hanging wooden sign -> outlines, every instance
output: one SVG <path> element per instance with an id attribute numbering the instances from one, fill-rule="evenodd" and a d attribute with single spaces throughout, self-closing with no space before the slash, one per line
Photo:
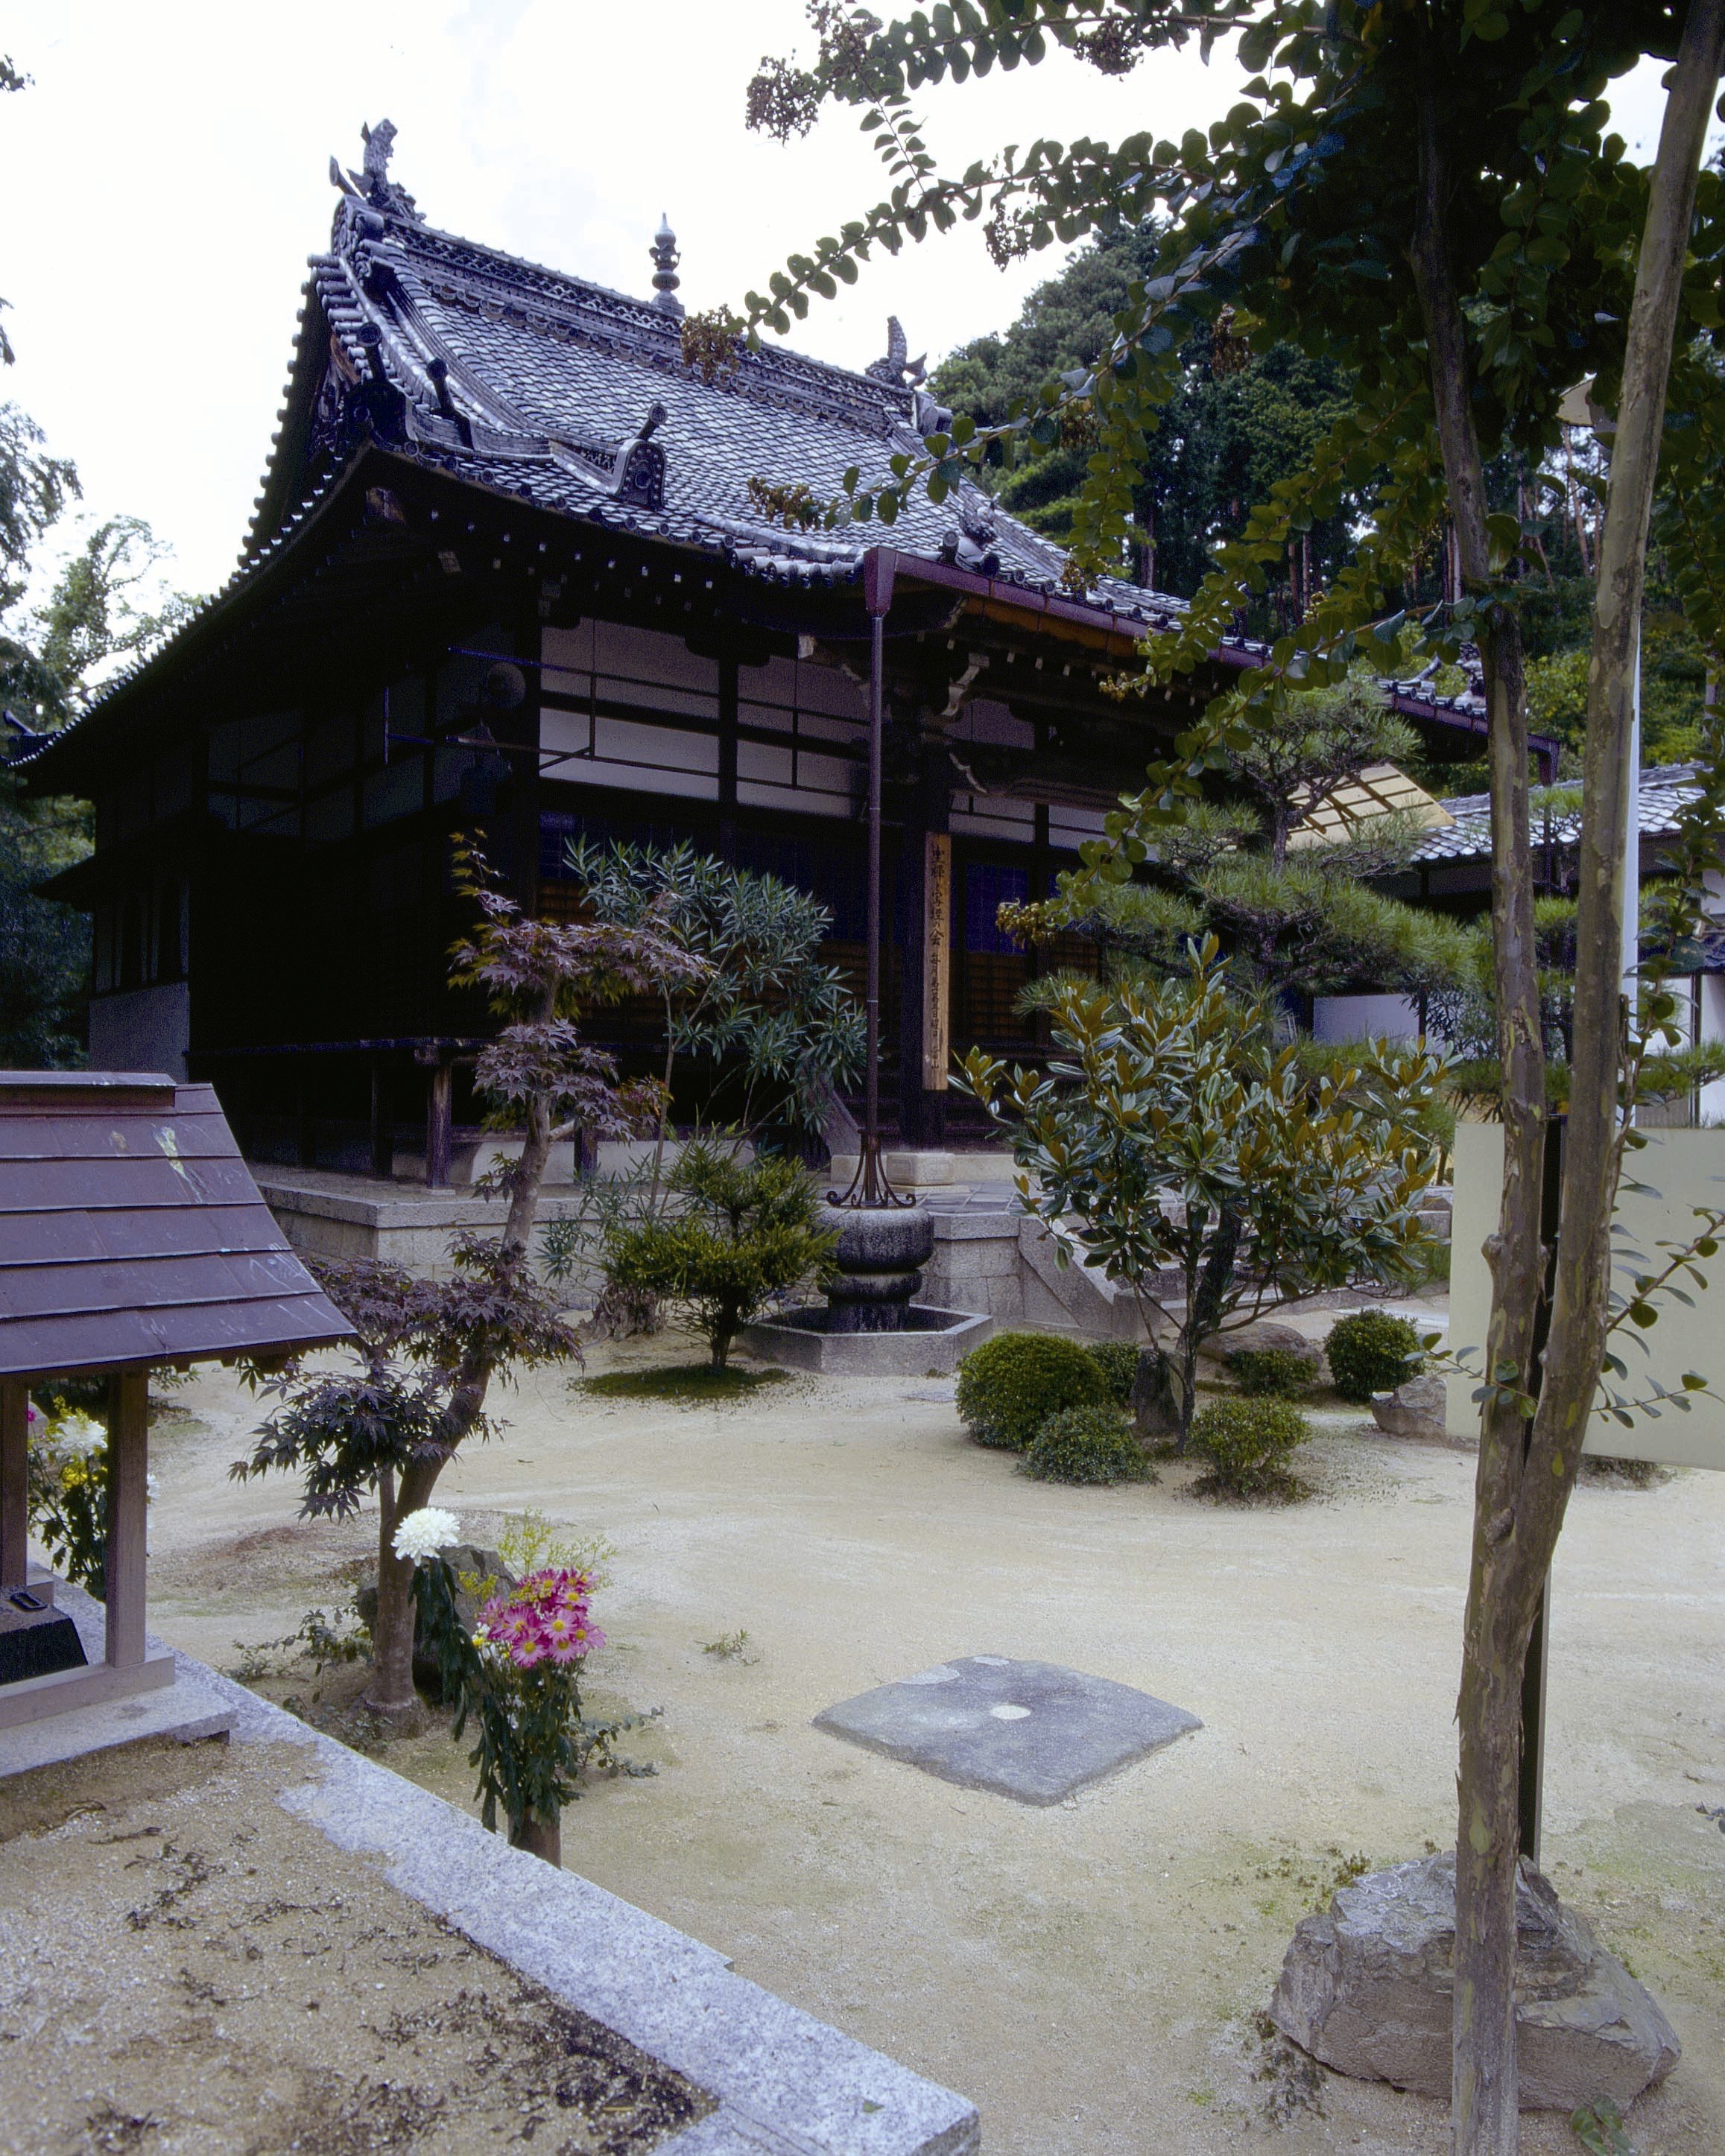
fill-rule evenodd
<path id="1" fill-rule="evenodd" d="M 922 1045 L 922 1085 L 924 1091 L 945 1091 L 951 1047 L 949 1017 L 950 928 L 952 906 L 951 838 L 945 833 L 926 833 L 924 839 L 922 921 L 924 937 Z"/>

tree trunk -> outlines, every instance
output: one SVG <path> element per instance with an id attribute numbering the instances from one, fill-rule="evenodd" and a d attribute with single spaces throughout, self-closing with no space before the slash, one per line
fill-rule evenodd
<path id="1" fill-rule="evenodd" d="M 550 1820 L 530 1809 L 511 1828 L 508 1837 L 511 1846 L 525 1850 L 555 1866 L 561 1867 L 561 1819 Z"/>
<path id="2" fill-rule="evenodd" d="M 1504 1733 L 1501 1714 L 1517 1712 L 1522 1659 L 1492 1589 L 1494 1555 L 1524 1451 L 1525 1421 L 1516 1395 L 1532 1386 L 1532 1358 L 1543 1272 L 1540 1214 L 1545 1081 L 1532 916 L 1526 715 L 1519 624 L 1510 609 L 1497 608 L 1481 633 L 1491 779 L 1492 923 L 1505 1144 L 1504 1178 L 1497 1230 L 1485 1246 L 1494 1282 L 1486 1353 L 1489 1372 L 1512 1371 L 1515 1383 L 1489 1399 L 1483 1413 L 1476 1486 L 1473 1576 L 1464 1631 L 1451 2128 L 1457 2156 L 1514 2156 L 1518 2137 L 1513 1988 L 1518 1720 Z M 1473 413 L 1465 322 L 1452 270 L 1446 143 L 1439 121 L 1436 59 L 1430 54 L 1420 70 L 1420 181 L 1409 259 L 1427 332 L 1433 399 L 1463 587 L 1483 591 L 1491 578 L 1486 480 Z M 1511 1832 L 1507 1849 L 1483 1821 L 1495 1821 L 1507 1790 Z"/>
<path id="3" fill-rule="evenodd" d="M 400 1521 L 429 1502 L 443 1461 L 413 1461 L 402 1473 L 398 1485 L 380 1482 L 377 1606 L 373 1628 L 372 1671 L 362 1702 L 374 1712 L 395 1717 L 408 1713 L 418 1705 L 412 1667 L 417 1613 L 413 1586 L 414 1563 L 396 1556 L 392 1543 Z"/>
<path id="4" fill-rule="evenodd" d="M 435 1458 L 413 1460 L 403 1471 L 396 1491 L 380 1484 L 380 1531 L 377 1613 L 373 1631 L 373 1671 L 364 1703 L 379 1714 L 402 1715 L 418 1703 L 411 1672 L 417 1609 L 413 1592 L 413 1563 L 396 1556 L 392 1543 L 399 1522 L 429 1503 L 443 1466 L 480 1421 L 495 1362 L 495 1348 L 483 1336 L 465 1353 L 438 1430 L 441 1450 Z M 552 1102 L 542 1096 L 529 1101 L 523 1151 L 514 1177 L 501 1246 L 505 1266 L 517 1268 L 526 1264 L 552 1138 Z M 555 1016 L 557 990 L 547 988 L 533 1021 L 545 1025 Z"/>
<path id="5" fill-rule="evenodd" d="M 1456 2156 L 1513 2156 L 1518 2143 L 1514 1993 L 1522 1680 L 1533 1617 L 1574 1479 L 1602 1365 L 1608 1315 L 1609 1232 L 1620 1153 L 1618 1115 L 1621 1031 L 1619 1004 L 1633 665 L 1663 404 L 1699 162 L 1725 41 L 1725 0 L 1692 0 L 1663 127 L 1637 273 L 1596 598 L 1585 777 L 1571 1109 L 1550 1332 L 1540 1372 L 1532 1363 L 1544 1265 L 1540 1239 L 1544 1071 L 1532 927 L 1526 728 L 1518 625 L 1502 611 L 1481 638 L 1491 730 L 1494 934 L 1506 1131 L 1505 1179 L 1498 1232 L 1487 1245 L 1495 1290 L 1486 1349 L 1488 1380 L 1510 1382 L 1487 1400 L 1482 1426 L 1461 1695 L 1452 2128 Z M 1463 325 L 1449 272 L 1443 157 L 1430 67 L 1422 116 L 1422 188 L 1413 265 L 1428 329 L 1435 397 L 1464 580 L 1478 588 L 1488 572 L 1483 476 L 1471 421 Z M 1531 1428 L 1517 1394 L 1538 1396 Z"/>

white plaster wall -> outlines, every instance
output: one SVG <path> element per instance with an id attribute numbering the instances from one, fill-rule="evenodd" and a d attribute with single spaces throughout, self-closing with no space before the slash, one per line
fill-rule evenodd
<path id="1" fill-rule="evenodd" d="M 1502 1188 L 1503 1132 L 1500 1124 L 1461 1122 L 1455 1132 L 1449 1342 L 1472 1373 L 1446 1373 L 1446 1424 L 1452 1436 L 1477 1439 L 1480 1412 L 1471 1396 L 1481 1383 L 1491 1283 L 1482 1246 L 1497 1225 Z M 1625 1250 L 1654 1253 L 1662 1241 L 1686 1245 L 1697 1230 L 1694 1207 L 1725 1208 L 1725 1131 L 1645 1129 L 1646 1146 L 1633 1157 L 1632 1174 L 1642 1189 L 1621 1192 L 1616 1214 Z M 1693 1306 L 1662 1299 L 1658 1322 L 1629 1343 L 1623 1355 L 1630 1375 L 1621 1389 L 1633 1397 L 1645 1395 L 1651 1378 L 1676 1392 L 1685 1372 L 1697 1372 L 1725 1394 L 1725 1269 L 1716 1262 L 1701 1266 L 1710 1284 L 1705 1292 L 1689 1284 Z M 1725 1470 L 1725 1405 L 1698 1397 L 1686 1413 L 1669 1407 L 1628 1430 L 1595 1414 L 1584 1445 L 1589 1453 Z M 1619 1286 L 1638 1268 L 1625 1255 L 1614 1264 Z"/>
<path id="2" fill-rule="evenodd" d="M 1313 1038 L 1319 1042 L 1348 1043 L 1368 1039 L 1410 1040 L 1418 1037 L 1420 1030 L 1418 1006 L 1414 998 L 1387 994 L 1362 994 L 1315 998 L 1313 1010 Z"/>
<path id="3" fill-rule="evenodd" d="M 1725 975 L 1703 974 L 1698 978 L 1699 996 L 1698 1045 L 1725 1040 Z M 1725 1125 L 1725 1080 L 1717 1080 L 1699 1088 L 1697 1120 L 1703 1127 Z"/>

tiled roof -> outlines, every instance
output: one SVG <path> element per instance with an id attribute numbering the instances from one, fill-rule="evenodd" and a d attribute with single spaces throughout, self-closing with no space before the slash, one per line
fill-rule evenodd
<path id="1" fill-rule="evenodd" d="M 1019 589 L 1029 606 L 1067 603 L 1065 550 L 1016 520 L 968 481 L 938 506 L 918 490 L 893 526 L 875 522 L 839 531 L 787 530 L 749 497 L 752 477 L 821 505 L 839 495 L 853 466 L 865 482 L 948 420 L 904 362 L 904 338 L 892 322 L 887 357 L 856 372 L 768 345 L 706 375 L 682 361 L 681 308 L 664 285 L 652 301 L 621 294 L 431 228 L 385 169 L 393 128 L 372 131 L 365 176 L 331 174 L 342 187 L 328 252 L 313 259 L 280 429 L 243 558 L 226 585 L 168 639 L 108 683 L 91 714 L 110 704 L 279 559 L 312 521 L 367 440 L 448 475 L 595 525 L 705 548 L 752 577 L 806 588 L 856 583 L 865 550 L 877 546 L 986 577 L 1003 598 Z M 1181 598 L 1106 576 L 1086 588 L 1081 609 L 1133 636 L 1176 625 L 1188 608 Z M 1430 675 L 1385 684 L 1398 709 L 1420 720 L 1485 732 L 1476 654 L 1462 654 L 1467 682 L 1455 694 L 1437 693 Z M 1267 661 L 1268 643 L 1229 634 L 1215 655 L 1240 670 Z"/>
<path id="2" fill-rule="evenodd" d="M 786 583 L 832 585 L 857 578 L 865 547 L 888 542 L 908 554 L 987 568 L 997 580 L 1046 594 L 1059 592 L 1065 554 L 967 484 L 939 506 L 918 492 L 896 524 L 836 531 L 786 530 L 750 500 L 749 480 L 803 490 L 817 505 L 840 495 L 847 470 L 885 479 L 893 454 L 921 452 L 921 433 L 942 417 L 901 366 L 877 362 L 878 373 L 852 372 L 776 346 L 738 350 L 708 378 L 683 361 L 679 312 L 552 271 L 431 228 L 397 208 L 347 193 L 338 206 L 329 254 L 315 259 L 307 331 L 329 325 L 311 444 L 316 457 L 339 461 L 364 428 L 418 459 L 557 511 L 717 551 L 752 572 Z M 1106 578 L 1086 597 L 1138 626 L 1173 620 L 1183 609 L 1180 600 Z M 266 543 L 276 490 L 266 489 L 253 545 Z"/>
<path id="3" fill-rule="evenodd" d="M 1420 864 L 1489 858 L 1491 848 L 1489 793 L 1444 799 L 1442 805 L 1455 819 L 1452 824 L 1429 832 L 1411 859 Z M 1639 801 L 1639 833 L 1643 840 L 1666 838 L 1676 834 L 1681 808 L 1697 794 L 1692 765 L 1669 765 L 1647 767 L 1641 772 Z M 1559 786 L 1553 793 L 1566 811 L 1551 817 L 1551 838 L 1554 844 L 1566 848 L 1577 843 L 1580 828 L 1579 809 L 1570 805 L 1579 795 L 1579 788 Z M 1544 820 L 1539 795 L 1536 790 L 1532 819 L 1535 843 L 1544 843 Z"/>

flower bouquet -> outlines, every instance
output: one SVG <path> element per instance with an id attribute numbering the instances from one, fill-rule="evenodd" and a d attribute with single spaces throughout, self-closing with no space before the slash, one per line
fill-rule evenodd
<path id="1" fill-rule="evenodd" d="M 542 1563 L 509 1586 L 455 1572 L 443 1553 L 459 1532 L 454 1517 L 428 1509 L 403 1520 L 394 1540 L 398 1555 L 413 1558 L 422 1637 L 441 1666 L 445 1693 L 455 1704 L 454 1734 L 459 1739 L 471 1717 L 478 1739 L 469 1760 L 478 1770 L 484 1823 L 495 1830 L 500 1806 L 508 1820 L 511 1842 L 556 1862 L 561 1860 L 561 1810 L 579 1794 L 576 1779 L 591 1743 L 582 1719 L 578 1674 L 585 1655 L 603 1644 L 603 1635 L 590 1617 L 593 1573 L 578 1565 Z M 457 1589 L 487 1594 L 470 1632 L 459 1614 Z"/>
<path id="2" fill-rule="evenodd" d="M 45 1412 L 31 1404 L 27 1408 L 27 1472 L 30 1527 L 67 1580 L 86 1589 L 97 1601 L 105 1601 L 109 1468 L 106 1427 L 93 1416 L 58 1400 Z M 147 1502 L 153 1502 L 157 1481 L 152 1473 L 146 1476 Z"/>

